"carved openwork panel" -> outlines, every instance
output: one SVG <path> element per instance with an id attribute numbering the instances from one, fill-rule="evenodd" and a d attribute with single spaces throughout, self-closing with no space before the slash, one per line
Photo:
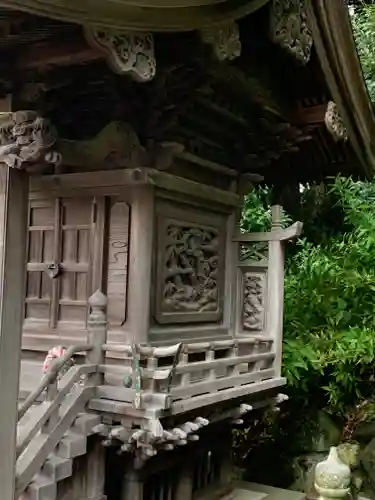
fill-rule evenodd
<path id="1" fill-rule="evenodd" d="M 243 329 L 249 331 L 263 331 L 265 327 L 265 320 L 266 282 L 264 273 L 255 273 L 251 271 L 245 271 L 243 274 L 243 302 L 242 317 Z"/>
<path id="2" fill-rule="evenodd" d="M 197 212 L 185 212 L 173 210 L 169 212 L 174 217 L 159 213 L 157 241 L 157 290 L 155 300 L 155 315 L 158 323 L 170 323 L 220 321 L 222 314 L 225 239 L 225 219 L 215 215 L 211 218 Z"/>

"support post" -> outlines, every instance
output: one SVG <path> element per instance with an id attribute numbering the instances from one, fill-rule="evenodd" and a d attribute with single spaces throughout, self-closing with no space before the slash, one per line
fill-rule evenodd
<path id="1" fill-rule="evenodd" d="M 139 474 L 132 466 L 129 466 L 129 470 L 125 476 L 124 479 L 123 489 L 122 493 L 121 500 L 143 500 L 143 482 Z"/>
<path id="2" fill-rule="evenodd" d="M 274 365 L 276 376 L 281 376 L 283 327 L 284 290 L 284 254 L 283 243 L 279 240 L 270 239 L 269 244 L 268 287 L 268 308 L 267 319 L 268 323 L 267 328 L 274 341 L 275 357 Z M 272 206 L 272 231 L 280 230 L 282 225 L 282 207 L 278 205 Z"/>
<path id="3" fill-rule="evenodd" d="M 139 186 L 133 189 L 133 199 L 131 207 L 131 221 L 129 255 L 128 303 L 128 309 L 127 313 L 129 329 L 132 334 L 131 342 L 140 343 L 146 343 L 148 339 L 148 335 L 150 319 L 151 285 L 152 259 L 153 255 L 154 216 L 154 191 L 152 186 Z"/>
<path id="4" fill-rule="evenodd" d="M 191 500 L 193 493 L 193 481 L 192 466 L 189 460 L 188 463 L 183 465 L 183 467 L 179 475 L 178 481 L 176 486 L 175 495 L 175 500 Z"/>
<path id="5" fill-rule="evenodd" d="M 2 417 L 0 429 L 0 445 L 1 461 L 0 474 L 1 496 L 2 500 L 14 500 L 16 472 L 16 441 L 18 402 L 23 319 L 25 291 L 26 253 L 27 231 L 28 174 L 24 171 L 2 167 L 0 191 L 5 192 L 4 201 L 4 216 L 2 240 L 2 247 L 0 313 L 0 395 L 2 407 Z"/>
<path id="6" fill-rule="evenodd" d="M 98 289 L 89 299 L 89 305 L 91 309 L 88 321 L 88 343 L 93 347 L 87 354 L 87 363 L 97 365 L 98 368 L 94 374 L 88 376 L 87 384 L 95 387 L 104 383 L 104 376 L 99 370 L 99 365 L 104 364 L 105 360 L 105 355 L 103 350 L 103 346 L 106 342 L 107 336 L 107 316 L 106 312 L 107 302 L 107 297 Z M 104 490 L 105 486 L 105 450 L 100 440 L 96 440 L 93 445 L 88 454 L 86 466 L 86 494 L 87 500 L 105 500 Z"/>
<path id="7" fill-rule="evenodd" d="M 86 494 L 87 500 L 106 500 L 106 496 L 104 495 L 105 481 L 105 448 L 100 439 L 95 438 L 92 448 L 89 452 L 86 464 Z"/>

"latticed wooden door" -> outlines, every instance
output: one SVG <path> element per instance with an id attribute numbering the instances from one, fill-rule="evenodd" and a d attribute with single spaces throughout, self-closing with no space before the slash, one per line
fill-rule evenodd
<path id="1" fill-rule="evenodd" d="M 26 286 L 26 299 L 25 316 L 26 324 L 42 324 L 50 329 L 76 327 L 85 328 L 87 319 L 87 301 L 92 289 L 93 247 L 95 239 L 97 210 L 97 200 L 91 196 L 80 198 L 61 198 L 30 201 L 29 220 L 29 238 Z"/>

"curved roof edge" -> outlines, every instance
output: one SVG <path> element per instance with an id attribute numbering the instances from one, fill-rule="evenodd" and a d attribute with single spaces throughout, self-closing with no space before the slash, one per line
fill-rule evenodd
<path id="1" fill-rule="evenodd" d="M 26 12 L 32 14 L 53 18 L 57 20 L 85 25 L 91 25 L 103 29 L 122 31 L 151 31 L 155 32 L 184 31 L 190 31 L 227 23 L 255 12 L 271 0 L 90 0 L 88 9 L 88 2 L 71 0 L 0 0 L 0 7 Z"/>
<path id="2" fill-rule="evenodd" d="M 308 0 L 307 4 L 309 20 L 313 35 L 316 51 L 331 94 L 339 109 L 348 131 L 349 139 L 367 177 L 373 177 L 375 170 L 375 119 L 369 95 L 365 83 L 361 65 L 357 51 L 348 10 L 344 0 Z"/>

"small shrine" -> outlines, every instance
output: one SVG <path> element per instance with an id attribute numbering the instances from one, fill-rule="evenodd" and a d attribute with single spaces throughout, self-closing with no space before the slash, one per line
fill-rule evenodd
<path id="1" fill-rule="evenodd" d="M 232 427 L 285 400 L 282 371 L 284 247 L 302 233 L 302 222 L 284 226 L 282 205 L 303 184 L 339 174 L 371 177 L 375 164 L 375 122 L 355 48 L 347 9 L 343 2 L 280 0 L 205 0 L 96 0 L 76 3 L 62 0 L 0 0 L 0 153 L 1 167 L 0 226 L 2 264 L 0 330 L 0 390 L 4 407 L 0 446 L 4 456 L 0 476 L 4 500 L 204 500 L 229 493 L 233 485 L 231 470 Z M 271 230 L 259 233 L 242 233 L 239 224 L 244 195 L 261 181 L 275 186 Z"/>

